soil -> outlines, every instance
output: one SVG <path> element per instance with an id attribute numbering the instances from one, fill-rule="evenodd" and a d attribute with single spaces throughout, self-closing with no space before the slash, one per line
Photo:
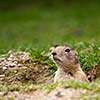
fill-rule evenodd
<path id="1" fill-rule="evenodd" d="M 6 100 L 11 100 L 9 99 L 14 98 L 14 100 L 79 100 L 80 96 L 88 91 L 84 89 L 80 89 L 68 88 L 67 89 L 58 87 L 57 88 L 53 90 L 50 92 L 48 92 L 44 90 L 40 90 L 40 89 L 34 91 L 28 92 L 20 92 L 16 91 L 12 92 L 8 92 L 7 94 L 3 95 L 0 96 L 2 97 Z"/>
<path id="2" fill-rule="evenodd" d="M 26 82 L 38 83 L 42 83 L 46 82 L 48 83 L 52 81 L 54 79 L 48 75 L 51 73 L 52 73 L 53 70 L 47 65 L 39 62 L 37 61 L 32 61 L 32 59 L 30 57 L 29 53 L 24 51 L 9 51 L 8 54 L 4 55 L 0 60 L 0 83 L 3 84 L 14 84 Z"/>

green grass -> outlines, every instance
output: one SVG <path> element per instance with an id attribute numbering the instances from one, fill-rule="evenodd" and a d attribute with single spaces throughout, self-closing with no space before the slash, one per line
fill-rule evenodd
<path id="1" fill-rule="evenodd" d="M 26 83 L 28 84 L 22 83 L 24 84 L 20 84 L 6 85 L 0 85 L 0 91 L 30 91 L 41 88 L 43 85 L 44 84 L 38 84 L 36 85 L 35 83 L 35 85 L 31 83 Z"/>
<path id="2" fill-rule="evenodd" d="M 94 65 L 99 64 L 100 62 L 100 47 L 99 49 L 100 46 L 97 42 L 96 44 L 90 43 L 81 42 L 77 44 L 74 45 L 77 47 L 75 47 L 79 54 L 79 58 L 81 66 L 82 67 L 84 71 L 86 71 Z"/>
<path id="3" fill-rule="evenodd" d="M 18 8 L 6 11 L 5 12 L 1 11 L 0 14 L 0 47 L 1 49 L 6 48 L 6 49 L 15 48 L 27 47 L 27 48 L 31 47 L 32 48 L 47 48 L 51 46 L 49 45 L 53 43 L 62 44 L 71 44 L 76 43 L 82 41 L 91 42 L 89 41 L 94 41 L 99 42 L 100 34 L 99 36 L 100 31 L 99 28 L 100 24 L 99 17 L 100 19 L 100 14 L 98 13 L 100 10 L 99 2 L 89 2 L 75 3 L 75 2 L 65 6 L 67 7 L 60 5 L 62 6 L 55 6 L 49 7 L 45 6 L 34 6 L 23 8 Z M 78 33 L 80 33 L 80 35 L 74 35 Z"/>
<path id="4" fill-rule="evenodd" d="M 48 89 L 46 90 L 50 91 L 54 89 L 58 86 L 66 88 L 71 88 L 69 87 L 76 88 L 81 88 L 89 90 L 96 92 L 100 92 L 100 87 L 99 89 L 100 85 L 100 80 L 96 80 L 98 81 L 90 83 L 85 82 L 73 81 L 62 81 L 57 83 L 53 83 L 47 84 L 48 83 L 40 84 L 35 84 L 29 83 L 25 84 L 27 83 L 22 83 L 10 85 L 0 85 L 0 91 L 31 91 L 36 89 L 40 89 L 38 88 L 43 89 Z"/>
<path id="5" fill-rule="evenodd" d="M 91 83 L 84 82 L 74 81 L 63 81 L 56 83 L 52 83 L 44 86 L 46 90 L 47 89 L 50 91 L 54 89 L 58 86 L 66 88 L 71 88 L 69 87 L 77 88 L 81 88 L 89 90 L 92 90 L 98 92 L 100 91 L 99 87 L 98 89 L 99 85 L 98 85 L 100 82 L 100 80 L 98 80 L 94 83 L 95 82 Z"/>

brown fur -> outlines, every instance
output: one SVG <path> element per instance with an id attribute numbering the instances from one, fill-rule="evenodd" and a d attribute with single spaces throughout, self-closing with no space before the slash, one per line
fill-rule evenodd
<path id="1" fill-rule="evenodd" d="M 71 48 L 67 46 L 59 46 L 57 47 L 52 47 L 51 50 L 52 55 L 52 59 L 57 66 L 57 70 L 55 74 L 54 81 L 55 82 L 62 80 L 77 80 L 81 81 L 88 82 L 88 79 L 84 72 L 82 70 L 80 66 L 80 63 L 78 57 L 77 52 Z"/>

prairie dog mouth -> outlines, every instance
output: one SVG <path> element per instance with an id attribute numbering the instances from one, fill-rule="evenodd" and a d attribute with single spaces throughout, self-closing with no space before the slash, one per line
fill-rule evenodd
<path id="1" fill-rule="evenodd" d="M 56 62 L 57 61 L 61 62 L 61 59 L 55 56 L 53 56 L 53 58 Z"/>

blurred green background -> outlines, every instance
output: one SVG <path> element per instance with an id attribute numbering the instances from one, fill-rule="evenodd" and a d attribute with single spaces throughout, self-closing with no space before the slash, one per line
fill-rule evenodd
<path id="1" fill-rule="evenodd" d="M 91 43 L 94 42 L 100 42 L 100 1 L 98 0 L 50 0 L 0 0 L 0 49 L 4 49 L 19 48 L 23 47 L 28 48 L 26 47 L 40 48 L 44 48 L 48 47 L 52 44 L 72 44 L 83 41 Z"/>

